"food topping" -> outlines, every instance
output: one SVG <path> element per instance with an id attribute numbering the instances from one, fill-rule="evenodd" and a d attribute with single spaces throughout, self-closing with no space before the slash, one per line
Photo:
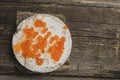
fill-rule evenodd
<path id="1" fill-rule="evenodd" d="M 65 31 L 66 29 L 67 31 L 68 27 L 66 25 L 63 27 Z"/>
<path id="2" fill-rule="evenodd" d="M 47 53 L 45 54 L 50 54 L 52 59 L 56 61 L 59 61 L 63 53 L 64 49 L 65 37 L 60 37 L 57 35 L 51 36 L 51 33 L 46 26 L 46 23 L 39 19 L 37 19 L 36 21 L 35 19 L 34 26 L 37 27 L 42 28 L 41 31 L 42 34 L 41 35 L 39 35 L 38 32 L 35 32 L 33 27 L 30 28 L 27 26 L 22 30 L 24 34 L 25 38 L 23 41 L 19 42 L 18 43 L 13 46 L 15 47 L 13 47 L 15 52 L 17 53 L 21 51 L 22 51 L 22 56 L 26 59 L 30 58 L 34 58 L 36 60 L 36 64 L 38 65 L 42 65 L 44 60 L 45 59 L 43 59 L 40 57 L 41 55 Z M 36 39 L 36 43 L 35 44 L 31 44 L 33 43 L 33 39 Z M 50 45 L 47 50 L 46 48 L 48 45 L 49 43 Z M 67 26 L 64 26 L 65 31 L 67 28 Z M 42 35 L 43 34 L 45 34 L 43 37 Z M 49 37 L 49 41 L 48 39 Z M 54 45 L 53 43 L 54 41 Z"/>

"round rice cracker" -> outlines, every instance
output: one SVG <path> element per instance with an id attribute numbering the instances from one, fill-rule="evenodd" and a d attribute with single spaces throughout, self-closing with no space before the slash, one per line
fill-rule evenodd
<path id="1" fill-rule="evenodd" d="M 21 65 L 30 70 L 34 72 L 44 73 L 49 72 L 51 72 L 57 69 L 63 65 L 68 58 L 70 54 L 72 46 L 72 41 L 69 29 L 65 30 L 64 27 L 65 26 L 66 26 L 63 21 L 62 21 L 58 18 L 52 15 L 46 14 L 36 14 L 32 16 L 28 18 L 27 18 L 20 23 L 17 27 L 17 32 L 13 35 L 12 44 L 13 50 L 16 58 Z M 50 54 L 46 52 L 40 56 L 44 61 L 42 65 L 38 65 L 36 64 L 36 60 L 33 58 L 29 58 L 27 59 L 23 57 L 22 52 L 23 51 L 20 51 L 16 53 L 14 48 L 14 44 L 15 46 L 18 42 L 22 41 L 25 37 L 24 38 L 22 30 L 26 27 L 26 24 L 29 28 L 32 27 L 35 29 L 33 30 L 40 33 L 37 34 L 44 36 L 44 34 L 41 34 L 39 28 L 35 28 L 34 23 L 34 21 L 37 19 L 41 20 L 46 23 L 46 26 L 51 33 L 50 37 L 51 36 L 58 35 L 60 37 L 65 37 L 64 48 L 62 55 L 59 60 L 60 61 L 55 61 L 52 59 L 51 58 Z M 47 50 L 51 44 L 48 44 L 46 48 Z M 46 39 L 49 41 L 50 39 L 51 38 Z"/>

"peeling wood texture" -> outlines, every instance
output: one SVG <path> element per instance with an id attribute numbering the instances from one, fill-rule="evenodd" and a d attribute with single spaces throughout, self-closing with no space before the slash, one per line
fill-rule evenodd
<path id="1" fill-rule="evenodd" d="M 54 80 L 58 79 L 67 80 L 67 79 L 71 80 L 75 79 L 76 80 L 82 79 L 80 80 L 110 80 L 110 78 L 117 80 L 117 78 L 120 78 L 120 1 L 118 0 L 83 0 L 52 0 L 0 0 L 0 53 L 0 79 L 5 80 L 22 80 L 20 79 L 27 80 L 33 80 L 37 79 Z M 17 25 L 16 24 L 17 11 L 23 11 L 39 13 L 58 14 L 62 14 L 66 19 L 67 24 L 69 27 L 72 37 L 73 43 L 70 59 L 71 70 L 68 71 L 54 72 L 43 74 L 34 73 L 27 70 L 18 63 L 15 58 L 12 49 L 11 45 L 12 35 L 15 33 Z M 18 66 L 22 68 L 17 69 Z"/>

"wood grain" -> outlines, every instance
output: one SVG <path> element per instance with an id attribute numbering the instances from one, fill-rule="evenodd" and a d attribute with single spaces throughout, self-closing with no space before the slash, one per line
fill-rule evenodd
<path id="1" fill-rule="evenodd" d="M 57 76 L 50 76 L 36 75 L 0 75 L 0 79 L 5 80 L 41 80 L 39 79 L 46 80 L 120 80 L 118 79 L 111 79 L 105 78 L 107 79 L 101 78 L 91 78 L 85 77 L 87 78 L 81 77 L 71 77 Z"/>
<path id="2" fill-rule="evenodd" d="M 58 76 L 62 79 L 64 80 L 69 79 L 74 79 L 78 80 L 80 76 L 89 77 L 99 77 L 116 78 L 120 78 L 120 24 L 120 20 L 119 16 L 120 16 L 119 12 L 120 6 L 115 1 L 111 0 L 110 1 L 104 0 L 100 1 L 92 0 L 91 1 L 83 0 L 83 2 L 77 1 L 78 0 L 72 1 L 74 0 L 66 1 L 68 0 L 63 1 L 63 2 L 59 0 L 59 1 L 50 0 L 42 1 L 38 0 L 36 1 L 30 0 L 32 1 L 25 0 L 27 1 L 21 0 L 17 1 L 5 0 L 1 0 L 0 5 L 0 57 L 0 74 L 18 74 L 13 76 L 1 75 L 0 76 L 4 80 L 6 80 L 10 78 L 12 80 L 16 79 L 20 80 L 16 77 L 18 77 L 21 79 L 25 78 L 25 80 L 29 79 L 34 80 L 32 79 L 36 79 L 39 77 L 34 77 L 33 73 L 29 71 L 23 72 L 25 73 L 19 72 L 21 71 L 15 67 L 21 65 L 16 65 L 17 62 L 13 54 L 13 53 L 11 45 L 12 35 L 15 33 L 17 25 L 16 24 L 16 15 L 17 11 L 26 11 L 39 13 L 60 14 L 64 15 L 66 18 L 67 26 L 68 24 L 72 37 L 73 42 L 72 46 L 73 45 L 70 57 L 71 62 L 70 63 L 72 66 L 72 70 L 68 71 L 59 72 L 55 72 L 44 74 L 40 74 L 40 75 L 45 75 L 45 76 L 49 75 L 50 77 L 46 78 L 45 77 L 46 80 L 50 78 L 51 79 L 55 80 L 58 78 L 56 77 L 51 77 L 52 76 Z M 33 74 L 33 77 L 27 78 L 29 77 L 23 76 L 24 77 L 20 76 L 17 75 L 22 75 L 25 74 L 29 75 Z M 84 79 L 87 80 L 95 80 L 93 79 Z M 38 73 L 34 75 L 39 75 Z M 65 76 L 70 76 L 66 78 Z M 60 76 L 64 76 L 65 77 L 60 77 Z"/>
<path id="3" fill-rule="evenodd" d="M 116 8 L 120 8 L 119 4 L 120 2 L 119 0 L 1 0 L 1 2 L 5 2 L 10 3 L 10 2 L 15 3 L 22 3 L 37 4 L 54 4 L 61 5 L 76 6 L 81 6 L 96 7 L 101 7 L 114 8 L 112 7 Z"/>

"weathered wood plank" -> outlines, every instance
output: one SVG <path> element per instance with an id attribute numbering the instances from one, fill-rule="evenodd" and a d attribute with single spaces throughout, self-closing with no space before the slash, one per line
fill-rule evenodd
<path id="1" fill-rule="evenodd" d="M 15 3 L 27 3 L 31 4 L 29 3 L 34 4 L 51 4 L 64 5 L 68 5 L 72 6 L 70 5 L 77 6 L 82 6 L 97 7 L 105 7 L 109 8 L 113 7 L 116 8 L 120 8 L 120 4 L 119 6 L 120 1 L 118 0 L 98 0 L 100 1 L 96 0 L 18 0 L 20 1 L 12 0 L 1 0 L 1 2 L 5 2 L 12 3 L 10 2 Z"/>
<path id="2" fill-rule="evenodd" d="M 11 24 L 13 25 L 9 24 L 1 24 L 0 27 L 0 38 L 3 38 L 1 37 L 6 38 L 8 36 L 10 37 L 7 39 L 13 39 L 11 38 L 13 34 L 14 34 L 17 27 L 15 26 L 17 25 Z"/>
<path id="3" fill-rule="evenodd" d="M 1 9 L 2 13 L 0 13 L 1 16 L 0 17 L 1 18 L 0 22 L 2 23 L 5 22 L 3 23 L 8 23 L 10 22 L 9 20 L 14 20 L 16 19 L 16 15 L 15 17 L 17 10 L 28 11 L 36 12 L 45 13 L 56 14 L 54 13 L 59 14 L 63 14 L 67 19 L 67 21 L 81 21 L 92 22 L 97 23 L 112 24 L 119 24 L 119 8 L 105 8 L 93 7 L 77 6 L 70 6 L 60 5 L 56 5 L 50 4 L 52 5 L 45 4 L 47 5 L 39 4 L 33 4 L 31 7 L 31 4 L 17 3 L 11 3 L 7 4 L 3 3 L 0 3 L 0 11 Z M 3 19 L 7 19 L 8 21 L 7 22 L 3 21 Z M 10 23 L 14 23 L 15 25 L 15 22 L 13 21 Z M 74 14 L 69 14 L 72 12 Z M 10 11 L 11 10 L 13 11 Z"/>
<path id="4" fill-rule="evenodd" d="M 4 2 L 0 2 L 0 13 L 0 50 L 0 69 L 1 67 L 0 72 L 2 74 L 9 74 L 7 73 L 15 74 L 16 72 L 20 74 L 25 73 L 31 74 L 32 73 L 28 71 L 23 68 L 23 70 L 19 70 L 16 66 L 22 66 L 18 63 L 14 57 L 12 50 L 11 45 L 12 36 L 16 29 L 16 14 L 18 10 L 25 11 L 29 11 L 41 13 L 60 14 L 64 15 L 67 19 L 68 24 L 72 35 L 73 41 L 73 46 L 70 57 L 71 62 L 69 63 L 73 66 L 71 71 L 57 72 L 50 73 L 50 75 L 61 75 L 80 76 L 84 76 L 105 77 L 119 77 L 120 75 L 117 73 L 120 73 L 120 56 L 119 41 L 120 37 L 119 35 L 120 31 L 119 16 L 119 9 L 108 8 L 104 7 L 97 7 L 93 5 L 93 7 L 84 6 L 63 5 L 56 5 L 56 4 L 61 4 L 62 1 L 58 2 L 53 2 L 55 4 L 32 4 L 32 0 L 31 0 L 30 5 L 28 1 L 24 1 L 20 0 L 22 2 L 18 3 L 17 0 L 15 3 L 14 1 L 9 3 L 10 0 L 5 0 L 9 2 L 5 3 Z M 66 3 L 68 4 L 66 0 L 62 4 Z M 72 5 L 74 1 L 71 0 Z M 7 69 L 5 68 L 10 67 Z M 28 79 L 30 78 L 25 78 Z"/>
<path id="5" fill-rule="evenodd" d="M 4 37 L 5 38 L 0 38 L 1 39 L 0 42 L 0 49 L 1 47 L 0 52 L 0 74 L 8 74 L 15 73 L 15 66 L 14 59 L 15 61 L 14 56 L 13 52 L 12 54 L 11 40 Z M 2 42 L 2 40 L 3 40 L 3 41 Z M 6 43 L 6 41 L 7 41 L 7 42 Z"/>
<path id="6" fill-rule="evenodd" d="M 83 77 L 71 77 L 65 76 L 67 77 L 63 76 L 48 76 L 34 75 L 0 75 L 0 79 L 5 80 L 41 80 L 39 79 L 46 80 L 120 80 L 118 79 L 103 78 L 91 78 L 85 77 L 87 78 Z"/>
<path id="7" fill-rule="evenodd" d="M 83 21 L 96 22 L 100 22 L 104 21 L 101 19 L 103 19 L 102 14 L 103 16 L 103 9 L 101 8 L 91 7 L 93 8 L 88 7 L 84 7 L 74 6 L 75 7 L 71 6 L 66 6 L 56 5 L 58 6 L 54 5 L 44 5 L 40 4 L 36 5 L 35 4 L 31 6 L 31 4 L 16 4 L 18 3 L 14 4 L 16 3 L 6 4 L 0 3 L 0 11 L 1 9 L 2 13 L 0 13 L 1 16 L 0 17 L 1 19 L 5 18 L 3 19 L 8 19 L 8 20 L 17 18 L 15 16 L 17 9 L 18 11 L 20 10 L 25 11 L 29 11 L 43 13 L 58 14 L 63 14 L 66 18 L 68 21 Z M 9 10 L 13 9 L 12 10 L 12 11 Z M 10 14 L 7 14 L 8 12 Z M 2 21 L 0 21 L 0 22 L 4 22 Z M 69 14 L 72 13 L 74 14 Z M 5 12 L 6 14 L 4 14 Z"/>
<path id="8" fill-rule="evenodd" d="M 6 63 L 2 64 L 0 62 L 0 74 L 15 74 L 16 73 L 15 68 L 13 64 L 10 65 L 10 62 L 9 65 L 7 61 L 8 66 L 7 64 L 6 66 Z"/>
<path id="9" fill-rule="evenodd" d="M 97 37 L 106 38 L 111 39 L 109 38 L 113 39 L 117 38 L 117 35 L 119 35 L 120 29 L 119 27 L 120 25 L 105 24 L 98 23 L 84 22 L 71 22 L 70 20 L 69 25 L 68 23 L 71 33 L 74 33 L 71 35 L 76 36 L 85 36 L 89 37 L 87 36 L 92 37 Z"/>
<path id="10" fill-rule="evenodd" d="M 104 11 L 103 15 L 104 19 L 104 23 L 116 24 L 120 24 L 120 9 L 117 9 L 113 8 L 109 9 L 105 8 Z"/>

